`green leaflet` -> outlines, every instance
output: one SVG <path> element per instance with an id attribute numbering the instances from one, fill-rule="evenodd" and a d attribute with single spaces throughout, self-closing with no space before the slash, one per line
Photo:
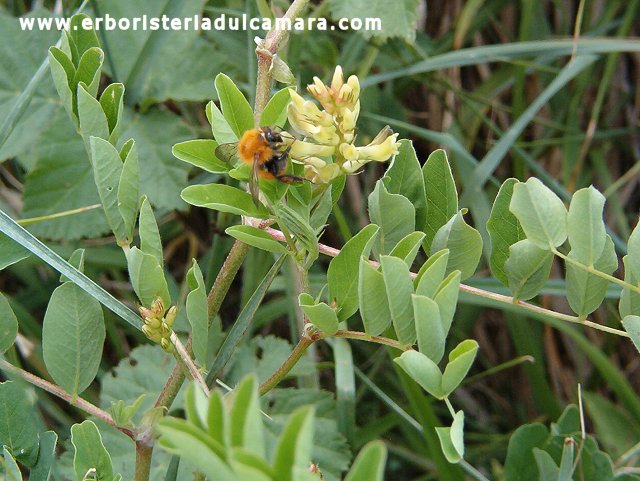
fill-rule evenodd
<path id="1" fill-rule="evenodd" d="M 104 317 L 100 303 L 72 282 L 65 282 L 54 291 L 50 299 L 43 321 L 43 355 L 47 369 L 56 383 L 75 397 L 89 386 L 97 374 L 101 359 L 105 335 Z"/>
<path id="2" fill-rule="evenodd" d="M 426 191 L 427 209 L 428 215 L 426 224 L 424 228 L 426 235 L 424 243 L 425 249 L 430 252 L 434 238 L 441 227 L 447 223 L 458 211 L 458 196 L 450 165 L 445 151 L 440 149 L 431 153 L 424 165 L 422 171 Z"/>
<path id="3" fill-rule="evenodd" d="M 505 264 L 509 256 L 509 250 L 510 246 L 526 237 L 517 219 L 509 209 L 509 206 L 512 198 L 514 185 L 518 183 L 518 180 L 512 178 L 506 180 L 502 185 L 495 199 L 487 225 L 487 230 L 491 240 L 491 254 L 489 262 L 493 275 L 505 285 L 509 285 L 507 274 L 505 271 Z"/>
<path id="4" fill-rule="evenodd" d="M 461 272 L 461 280 L 466 279 L 474 274 L 480 260 L 482 253 L 482 238 L 479 232 L 466 223 L 462 215 L 466 213 L 466 209 L 461 210 L 439 229 L 433 239 L 430 250 L 432 255 L 443 249 L 449 249 L 449 257 L 446 272 L 448 273 L 458 270 Z"/>

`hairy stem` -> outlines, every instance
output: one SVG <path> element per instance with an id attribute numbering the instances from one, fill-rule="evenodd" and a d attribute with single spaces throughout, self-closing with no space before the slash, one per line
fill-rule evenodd
<path id="1" fill-rule="evenodd" d="M 131 430 L 117 426 L 110 414 L 87 401 L 79 397 L 73 395 L 67 392 L 58 386 L 35 375 L 15 366 L 0 358 L 0 369 L 18 376 L 31 384 L 40 388 L 64 400 L 74 406 L 116 428 L 132 439 L 135 439 L 135 435 Z"/>
<path id="2" fill-rule="evenodd" d="M 151 460 L 153 447 L 141 441 L 136 441 L 136 459 L 135 466 L 134 481 L 148 481 L 150 476 Z"/>
<path id="3" fill-rule="evenodd" d="M 254 122 L 257 127 L 260 122 L 260 117 L 269 100 L 271 92 L 272 76 L 270 71 L 273 55 L 275 55 L 287 39 L 289 34 L 288 30 L 284 29 L 279 30 L 274 28 L 267 35 L 263 43 L 256 50 L 258 61 L 258 69 L 254 110 Z M 294 20 L 302 15 L 310 1 L 308 0 L 294 0 L 283 17 L 289 19 Z"/>

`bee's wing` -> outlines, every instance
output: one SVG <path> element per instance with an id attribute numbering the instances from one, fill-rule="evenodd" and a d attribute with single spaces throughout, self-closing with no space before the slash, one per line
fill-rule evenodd
<path id="1" fill-rule="evenodd" d="M 260 203 L 259 196 L 259 181 L 258 170 L 259 166 L 257 157 L 259 156 L 256 155 L 253 162 L 250 176 L 249 181 L 249 190 L 252 196 L 255 206 L 259 207 Z"/>
<path id="2" fill-rule="evenodd" d="M 235 165 L 237 158 L 238 142 L 234 142 L 230 143 L 226 143 L 218 145 L 215 150 L 215 156 L 219 159 L 231 165 Z"/>

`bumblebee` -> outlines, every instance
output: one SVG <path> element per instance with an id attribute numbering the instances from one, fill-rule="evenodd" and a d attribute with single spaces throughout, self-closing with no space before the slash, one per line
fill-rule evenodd
<path id="1" fill-rule="evenodd" d="M 289 162 L 289 154 L 291 147 L 285 144 L 282 133 L 270 127 L 260 127 L 246 131 L 238 142 L 218 145 L 214 154 L 220 159 L 229 162 L 236 157 L 252 167 L 249 182 L 249 189 L 255 204 L 259 205 L 259 191 L 258 182 L 259 178 L 267 180 L 274 180 L 289 184 L 299 183 L 306 179 L 285 173 Z"/>

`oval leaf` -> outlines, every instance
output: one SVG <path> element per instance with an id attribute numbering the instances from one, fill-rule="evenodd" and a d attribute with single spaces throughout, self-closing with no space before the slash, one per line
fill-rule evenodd
<path id="1" fill-rule="evenodd" d="M 68 282 L 56 288 L 51 297 L 43 320 L 43 357 L 48 370 L 55 382 L 75 397 L 79 393 L 88 387 L 96 376 L 102 355 L 105 333 L 103 312 L 99 302 L 73 283 Z"/>
<path id="2" fill-rule="evenodd" d="M 231 166 L 222 160 L 218 159 L 215 155 L 215 151 L 218 145 L 216 141 L 209 139 L 196 139 L 175 144 L 172 148 L 172 153 L 176 158 L 195 166 L 212 173 L 224 173 L 230 170 Z"/>
<path id="3" fill-rule="evenodd" d="M 249 225 L 240 225 L 227 228 L 225 232 L 229 235 L 247 244 L 269 252 L 284 254 L 288 252 L 286 248 L 283 244 L 276 240 L 263 230 Z"/>
<path id="4" fill-rule="evenodd" d="M 229 213 L 251 217 L 266 218 L 270 215 L 263 205 L 256 207 L 250 194 L 237 188 L 221 184 L 209 184 L 207 185 L 196 185 L 190 186 L 184 189 L 181 194 L 182 199 L 189 204 Z"/>
<path id="5" fill-rule="evenodd" d="M 540 248 L 547 249 L 558 247 L 567 239 L 567 211 L 561 200 L 537 178 L 531 177 L 524 183 L 518 183 L 514 185 L 513 194 L 509 209 L 518 219 L 527 237 Z"/>
<path id="6" fill-rule="evenodd" d="M 12 346 L 16 338 L 18 330 L 18 321 L 6 298 L 0 293 L 0 354 L 2 354 Z"/>

